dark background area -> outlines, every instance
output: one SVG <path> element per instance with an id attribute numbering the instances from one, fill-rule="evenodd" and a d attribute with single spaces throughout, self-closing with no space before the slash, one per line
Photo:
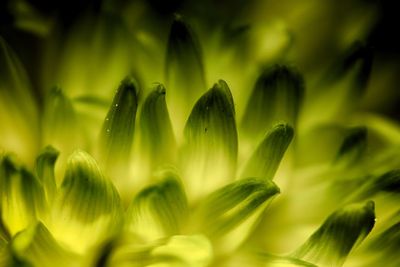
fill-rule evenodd
<path id="1" fill-rule="evenodd" d="M 400 38 L 398 38 L 398 28 L 400 24 L 397 6 L 397 2 L 388 0 L 363 0 L 363 1 L 376 3 L 380 10 L 378 22 L 373 29 L 367 42 L 373 47 L 375 57 L 394 65 L 399 76 L 393 83 L 392 93 L 396 98 L 391 104 L 374 110 L 385 114 L 400 121 L 400 91 L 397 87 L 400 82 Z M 35 35 L 25 31 L 19 30 L 14 27 L 15 18 L 12 6 L 16 1 L 10 0 L 4 0 L 0 2 L 0 35 L 12 46 L 27 69 L 34 86 L 39 84 L 36 78 L 34 71 L 38 69 L 37 65 L 40 60 L 41 54 L 42 40 Z M 67 30 L 78 17 L 84 12 L 89 10 L 94 13 L 99 12 L 105 0 L 91 0 L 83 1 L 79 0 L 59 1 L 31 0 L 27 0 L 30 4 L 44 16 L 55 17 L 60 23 L 61 27 Z M 162 17 L 170 17 L 183 6 L 187 4 L 188 0 L 149 0 L 147 2 L 151 7 L 155 15 Z M 223 17 L 235 12 L 248 2 L 241 0 L 227 1 L 229 0 L 209 1 L 204 2 L 212 2 L 214 6 L 221 8 L 213 11 L 213 15 Z M 127 0 L 112 1 L 113 5 L 123 5 Z"/>

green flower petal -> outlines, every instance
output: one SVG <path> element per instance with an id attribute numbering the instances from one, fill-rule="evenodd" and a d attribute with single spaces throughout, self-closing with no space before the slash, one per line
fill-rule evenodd
<path id="1" fill-rule="evenodd" d="M 38 179 L 29 172 L 23 167 L 16 163 L 14 159 L 9 155 L 5 155 L 0 160 L 0 190 L 1 212 L 2 220 L 7 231 L 12 235 L 24 229 L 29 225 L 39 219 L 44 217 L 47 206 L 46 204 L 44 191 L 42 186 Z"/>
<path id="2" fill-rule="evenodd" d="M 263 261 L 264 264 L 261 266 L 276 267 L 317 267 L 317 266 L 311 263 L 307 262 L 297 259 L 289 257 L 285 257 L 275 256 L 266 254 L 262 254 L 257 256 L 259 261 Z"/>
<path id="3" fill-rule="evenodd" d="M 400 222 L 397 222 L 378 235 L 373 241 L 370 246 L 370 250 L 369 253 L 373 253 L 378 254 L 376 258 L 370 264 L 370 266 L 377 266 L 381 265 L 391 267 L 400 266 L 400 259 L 398 256 L 398 252 L 400 248 Z"/>
<path id="4" fill-rule="evenodd" d="M 251 157 L 248 161 L 241 176 L 242 177 L 256 177 L 266 179 L 273 179 L 275 174 L 284 155 L 290 143 L 293 138 L 294 133 L 292 127 L 286 124 L 278 124 L 273 127 L 267 134 L 264 139 L 260 144 Z"/>
<path id="5" fill-rule="evenodd" d="M 356 163 L 363 155 L 366 149 L 367 143 L 367 129 L 364 127 L 357 127 L 350 129 L 338 151 L 335 161 L 336 164 L 347 166 L 350 166 Z"/>
<path id="6" fill-rule="evenodd" d="M 17 258 L 23 261 L 31 263 L 34 266 L 50 267 L 57 263 L 57 266 L 64 267 L 73 266 L 76 264 L 77 256 L 65 250 L 61 247 L 42 223 L 38 223 L 17 234 L 12 243 L 12 249 Z"/>
<path id="7" fill-rule="evenodd" d="M 12 151 L 18 153 L 26 163 L 31 161 L 30 155 L 34 154 L 37 148 L 37 139 L 39 134 L 38 123 L 38 113 L 37 106 L 28 77 L 21 63 L 15 54 L 7 44 L 4 39 L 0 36 L 0 123 L 3 129 L 0 133 L 0 149 L 4 149 L 7 151 Z"/>
<path id="8" fill-rule="evenodd" d="M 35 120 L 28 123 L 32 123 L 37 121 L 36 115 L 37 115 L 36 105 L 34 101 L 34 98 L 27 75 L 20 61 L 15 53 L 0 35 L 0 93 L 2 104 L 6 106 L 8 101 L 8 104 L 17 105 L 18 109 L 17 114 L 12 115 L 22 115 Z M 12 110 L 12 113 L 16 110 Z"/>
<path id="9" fill-rule="evenodd" d="M 217 243 L 219 248 L 224 251 L 230 251 L 240 245 L 242 241 L 246 238 L 257 222 L 259 217 L 266 207 L 272 197 L 279 193 L 279 189 L 272 181 L 254 178 L 246 178 L 228 185 L 218 190 L 206 197 L 200 205 L 194 218 L 193 223 Z"/>
<path id="10" fill-rule="evenodd" d="M 167 85 L 170 91 L 167 97 L 172 116 L 172 121 L 178 137 L 180 136 L 185 121 L 194 103 L 206 89 L 205 76 L 203 67 L 202 56 L 199 43 L 194 33 L 191 29 L 188 24 L 184 22 L 180 16 L 176 16 L 172 24 L 168 41 L 165 70 Z"/>
<path id="11" fill-rule="evenodd" d="M 212 245 L 208 239 L 202 235 L 175 235 L 146 245 L 140 244 L 137 240 L 123 246 L 119 246 L 109 259 L 107 266 L 121 266 L 140 267 L 144 266 L 153 267 L 159 266 L 180 267 L 208 267 L 212 259 L 213 253 Z"/>
<path id="12" fill-rule="evenodd" d="M 180 233 L 185 223 L 188 211 L 186 196 L 176 175 L 170 172 L 163 173 L 164 180 L 157 184 L 146 188 L 137 194 L 129 208 L 127 217 L 128 229 L 139 236 L 146 240 L 152 240 Z"/>
<path id="13" fill-rule="evenodd" d="M 235 113 L 232 96 L 228 87 L 224 81 L 220 80 L 217 84 L 199 99 L 194 107 L 190 116 L 187 121 L 184 134 L 186 142 L 183 153 L 183 161 L 185 169 L 184 176 L 186 187 L 190 196 L 196 198 L 221 186 L 234 177 L 237 159 L 238 141 L 235 119 Z"/>
<path id="14" fill-rule="evenodd" d="M 324 78 L 315 86 L 315 90 L 310 92 L 310 96 L 306 105 L 306 109 L 304 113 L 306 118 L 305 125 L 310 126 L 318 123 L 340 121 L 347 119 L 349 114 L 356 108 L 366 87 L 369 77 L 372 64 L 372 54 L 370 48 L 359 43 L 355 43 L 339 58 L 327 72 Z"/>
<path id="15" fill-rule="evenodd" d="M 294 252 L 292 256 L 298 258 L 317 264 L 321 264 L 323 266 L 342 266 L 347 256 L 355 245 L 361 242 L 368 234 L 372 229 L 375 223 L 374 202 L 370 201 L 364 204 L 352 204 L 338 210 L 329 216 L 320 228 L 315 232 L 311 236 L 303 245 Z"/>
<path id="16" fill-rule="evenodd" d="M 266 253 L 262 253 L 251 251 L 240 251 L 232 256 L 228 261 L 228 263 L 222 263 L 221 267 L 238 266 L 267 267 L 265 266 L 272 267 L 317 267 L 316 265 L 297 259 L 285 256 L 279 256 L 273 255 Z"/>
<path id="17" fill-rule="evenodd" d="M 56 184 L 54 170 L 55 164 L 57 159 L 60 153 L 51 146 L 47 146 L 37 158 L 36 163 L 36 173 L 40 181 L 43 186 L 45 193 L 47 202 L 52 203 L 55 197 L 57 189 Z"/>
<path id="18" fill-rule="evenodd" d="M 400 193 L 400 169 L 395 169 L 397 170 L 392 170 L 388 172 L 387 172 L 373 180 L 372 184 L 369 186 L 370 190 L 369 195 L 372 195 L 373 191 L 378 192 L 378 191 L 382 191 L 390 193 Z"/>
<path id="19" fill-rule="evenodd" d="M 176 146 L 175 139 L 165 100 L 165 89 L 163 85 L 157 84 L 152 92 L 147 97 L 142 107 L 140 119 L 141 132 L 140 133 L 142 146 L 142 157 L 146 157 L 148 161 L 147 164 L 151 165 L 150 168 L 153 169 L 161 164 L 170 163 L 174 162 L 176 151 Z"/>
<path id="20" fill-rule="evenodd" d="M 83 151 L 76 151 L 69 158 L 66 171 L 65 176 L 53 209 L 52 220 L 49 228 L 58 240 L 62 241 L 72 249 L 79 252 L 83 252 L 89 247 L 106 238 L 114 234 L 121 218 L 121 208 L 118 193 L 111 181 L 104 177 L 93 158 Z"/>
<path id="21" fill-rule="evenodd" d="M 72 102 L 64 93 L 62 89 L 58 87 L 53 87 L 46 100 L 43 119 L 43 138 L 42 142 L 45 144 L 51 144 L 67 154 L 72 153 L 73 150 L 78 147 L 82 147 L 83 142 L 76 112 Z"/>
<path id="22" fill-rule="evenodd" d="M 349 93 L 353 94 L 349 96 L 353 99 L 356 97 L 359 97 L 363 94 L 367 84 L 371 70 L 372 64 L 372 49 L 366 45 L 359 42 L 354 42 L 349 48 L 338 60 L 331 68 L 325 77 L 324 82 L 328 84 L 332 84 L 336 83 L 347 76 L 351 71 L 353 75 L 348 88 L 351 89 Z"/>
<path id="23" fill-rule="evenodd" d="M 269 129 L 275 124 L 281 121 L 285 121 L 294 126 L 296 126 L 297 117 L 299 113 L 300 108 L 304 92 L 304 81 L 300 74 L 293 70 L 285 66 L 276 65 L 274 67 L 266 69 L 257 80 L 247 105 L 244 115 L 242 119 L 241 128 L 246 136 L 250 138 L 259 138 Z"/>
<path id="24" fill-rule="evenodd" d="M 209 240 L 203 236 L 199 235 L 193 235 L 191 236 L 172 236 L 165 245 L 159 246 L 153 249 L 151 253 L 152 258 L 155 263 L 150 266 L 160 266 L 183 267 L 204 267 L 208 266 L 211 261 L 213 255 L 212 246 Z"/>
<path id="25" fill-rule="evenodd" d="M 5 244 L 11 240 L 11 238 L 10 234 L 7 229 L 3 222 L 2 215 L 1 215 L 2 213 L 0 209 L 0 247 L 4 244 Z"/>
<path id="26" fill-rule="evenodd" d="M 349 197 L 351 201 L 357 201 L 364 200 L 370 198 L 379 193 L 391 193 L 400 194 L 400 170 L 396 169 L 397 170 L 392 170 L 380 175 L 369 177 L 368 176 L 362 184 L 356 184 L 356 188 L 352 188 L 351 196 Z"/>
<path id="27" fill-rule="evenodd" d="M 73 26 L 66 29 L 62 27 L 55 29 L 55 35 L 49 41 L 49 49 L 45 50 L 47 53 L 45 58 L 43 71 L 44 79 L 47 84 L 45 88 L 54 84 L 61 84 L 70 97 L 75 97 L 84 94 L 91 94 L 95 93 L 98 96 L 109 97 L 121 78 L 125 76 L 132 65 L 130 60 L 126 60 L 131 57 L 131 45 L 130 40 L 131 33 L 128 33 L 126 26 L 120 18 L 112 14 L 114 12 L 103 12 L 97 15 L 87 15 L 76 20 Z"/>
<path id="28" fill-rule="evenodd" d="M 138 102 L 137 95 L 138 87 L 136 81 L 132 78 L 129 77 L 122 81 L 114 97 L 114 99 L 104 122 L 101 134 L 100 151 L 100 156 L 103 162 L 105 163 L 107 171 L 114 176 L 118 176 L 120 174 L 118 170 L 125 170 L 128 164 L 132 147 L 135 125 L 136 114 Z"/>
<path id="29" fill-rule="evenodd" d="M 14 255 L 9 245 L 0 243 L 0 266 L 15 267 L 34 267 L 33 265 L 28 262 L 24 260 L 20 259 Z"/>

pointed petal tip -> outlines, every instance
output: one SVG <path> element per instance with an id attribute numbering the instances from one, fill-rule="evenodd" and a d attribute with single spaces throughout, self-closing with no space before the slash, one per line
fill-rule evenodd
<path id="1" fill-rule="evenodd" d="M 315 231 L 305 243 L 298 249 L 294 252 L 293 256 L 302 259 L 326 266 L 341 266 L 352 249 L 364 240 L 366 236 L 370 233 L 375 224 L 375 205 L 373 201 L 367 201 L 363 203 L 356 203 L 347 205 L 333 212 L 324 222 L 319 229 Z"/>
<path id="2" fill-rule="evenodd" d="M 174 13 L 173 16 L 174 14 L 174 20 L 181 20 L 182 18 L 182 14 L 178 13 Z"/>
<path id="3" fill-rule="evenodd" d="M 21 163 L 15 154 L 11 153 L 4 153 L 0 158 L 0 166 L 5 169 L 6 172 L 14 172 L 19 170 L 21 166 Z"/>
<path id="4" fill-rule="evenodd" d="M 271 130 L 269 131 L 271 132 L 275 131 L 279 131 L 280 133 L 290 137 L 291 135 L 293 138 L 294 134 L 294 128 L 289 124 L 284 122 L 280 122 L 276 124 L 275 124 Z"/>
<path id="5" fill-rule="evenodd" d="M 155 90 L 159 95 L 164 96 L 166 95 L 166 89 L 163 84 L 159 83 L 157 83 L 155 87 Z"/>
<path id="6" fill-rule="evenodd" d="M 353 163 L 361 157 L 365 151 L 367 144 L 368 132 L 366 127 L 362 126 L 356 127 L 350 129 L 343 142 L 340 147 L 335 160 L 336 163 L 341 162 L 347 162 L 351 164 Z"/>
<path id="7" fill-rule="evenodd" d="M 288 65 L 280 64 L 275 64 L 275 65 L 265 68 L 261 74 L 258 81 L 264 83 L 264 85 L 274 85 L 276 86 L 283 82 L 287 83 L 295 88 L 299 91 L 298 94 L 302 94 L 304 89 L 304 80 L 302 76 L 298 70 L 294 67 Z M 266 90 L 268 89 L 272 89 L 274 88 L 269 86 L 265 86 L 262 88 Z"/>
<path id="8" fill-rule="evenodd" d="M 302 75 L 293 68 L 285 65 L 275 65 L 271 67 L 265 68 L 256 81 L 249 99 L 242 119 L 241 126 L 246 136 L 250 138 L 257 138 L 261 136 L 272 126 L 277 122 L 282 121 L 286 121 L 290 123 L 294 126 L 296 125 L 304 94 L 305 88 L 304 81 Z"/>
<path id="9" fill-rule="evenodd" d="M 266 179 L 264 180 L 269 180 L 273 179 L 275 174 L 278 169 L 281 162 L 294 136 L 294 130 L 289 124 L 285 123 L 278 123 L 273 126 L 266 134 L 264 138 L 253 153 L 246 163 L 245 167 L 240 177 L 258 177 Z"/>
<path id="10" fill-rule="evenodd" d="M 370 212 L 371 212 L 375 214 L 375 202 L 371 200 L 370 200 L 366 202 L 364 206 L 364 208 Z"/>
<path id="11" fill-rule="evenodd" d="M 100 157 L 106 166 L 105 168 L 114 172 L 118 168 L 115 168 L 111 165 L 121 165 L 125 168 L 129 159 L 133 141 L 138 101 L 138 92 L 139 88 L 137 82 L 132 76 L 128 76 L 121 83 L 116 92 L 113 100 L 103 124 L 100 140 Z"/>
<path id="12" fill-rule="evenodd" d="M 138 87 L 138 85 L 136 79 L 132 76 L 126 76 L 121 82 L 120 88 L 122 88 L 136 94 L 137 93 L 136 91 Z"/>
<path id="13" fill-rule="evenodd" d="M 49 95 L 52 97 L 64 97 L 64 91 L 60 85 L 54 85 L 50 90 Z"/>
<path id="14" fill-rule="evenodd" d="M 45 154 L 52 157 L 56 157 L 57 159 L 58 155 L 59 157 L 60 151 L 56 149 L 56 148 L 51 145 L 48 145 L 44 147 L 41 152 L 42 155 Z"/>
<path id="15" fill-rule="evenodd" d="M 85 151 L 81 149 L 77 149 L 75 150 L 74 150 L 72 154 L 71 154 L 69 158 L 72 159 L 81 160 L 91 158 L 91 156 Z"/>

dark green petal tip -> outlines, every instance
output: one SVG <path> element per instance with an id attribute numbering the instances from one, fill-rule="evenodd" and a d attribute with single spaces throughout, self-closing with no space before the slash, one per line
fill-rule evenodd
<path id="1" fill-rule="evenodd" d="M 13 235 L 22 230 L 32 223 L 44 217 L 47 206 L 43 188 L 39 180 L 24 167 L 19 164 L 11 155 L 6 155 L 0 158 L 0 193 L 1 213 L 2 221 L 7 231 Z"/>
<path id="2" fill-rule="evenodd" d="M 162 181 L 141 191 L 134 199 L 128 211 L 128 227 L 131 231 L 144 238 L 149 240 L 153 240 L 164 237 L 180 233 L 182 227 L 186 220 L 188 209 L 186 197 L 183 189 L 175 173 L 167 172 L 163 174 L 164 178 Z"/>
<path id="3" fill-rule="evenodd" d="M 136 114 L 138 102 L 137 96 L 138 86 L 135 80 L 130 77 L 126 77 L 121 83 L 115 94 L 112 104 L 106 117 L 103 126 L 101 134 L 101 142 L 100 146 L 101 148 L 100 157 L 103 159 L 107 166 L 112 165 L 124 165 L 128 161 L 132 145 L 135 125 Z"/>
<path id="4" fill-rule="evenodd" d="M 51 146 L 46 146 L 43 150 L 39 155 L 36 160 L 36 173 L 44 188 L 46 196 L 47 201 L 50 203 L 53 201 L 57 190 L 56 185 L 54 170 L 55 164 L 59 154 L 58 150 L 57 150 Z"/>
<path id="5" fill-rule="evenodd" d="M 349 165 L 354 163 L 362 157 L 366 149 L 367 143 L 367 127 L 356 127 L 349 130 L 348 134 L 346 135 L 344 140 L 337 154 L 336 158 L 335 163 L 340 163 L 344 164 Z"/>
<path id="6" fill-rule="evenodd" d="M 241 126 L 245 134 L 251 137 L 258 137 L 263 134 L 271 127 L 279 121 L 285 121 L 295 126 L 302 101 L 304 92 L 304 82 L 302 77 L 298 72 L 293 69 L 283 65 L 276 65 L 265 70 L 258 78 L 254 87 L 246 108 L 242 121 Z"/>
<path id="7" fill-rule="evenodd" d="M 16 112 L 12 112 L 13 119 L 15 119 L 21 115 L 25 116 L 25 119 L 30 119 L 23 122 L 33 127 L 32 123 L 37 122 L 36 120 L 37 110 L 35 98 L 33 95 L 33 91 L 30 85 L 27 73 L 17 56 L 17 55 L 5 41 L 1 35 L 0 38 L 0 104 Z M 3 108 L 1 112 L 4 112 Z"/>
<path id="8" fill-rule="evenodd" d="M 199 216 L 200 228 L 213 238 L 218 238 L 236 229 L 240 229 L 242 237 L 245 237 L 251 227 L 248 224 L 245 231 L 240 225 L 247 225 L 251 220 L 253 224 L 255 219 L 251 217 L 258 211 L 262 211 L 266 206 L 267 200 L 274 196 L 280 192 L 279 188 L 271 181 L 254 178 L 246 178 L 223 187 L 206 197 L 200 206 L 199 211 Z"/>
<path id="9" fill-rule="evenodd" d="M 116 189 L 109 179 L 103 175 L 94 159 L 84 151 L 78 150 L 69 157 L 66 168 L 64 179 L 58 193 L 54 204 L 52 208 L 51 219 L 48 225 L 49 229 L 56 239 L 64 244 L 71 250 L 78 253 L 83 253 L 93 245 L 97 245 L 112 237 L 121 229 L 122 209 L 120 199 Z"/>
<path id="10" fill-rule="evenodd" d="M 43 123 L 44 129 L 44 143 L 51 144 L 61 148 L 75 146 L 79 138 L 79 133 L 77 130 L 78 124 L 76 112 L 72 102 L 59 86 L 58 86 L 52 88 L 46 100 Z"/>
<path id="11" fill-rule="evenodd" d="M 157 84 L 151 93 L 147 97 L 142 107 L 140 118 L 141 134 L 141 138 L 144 151 L 143 154 L 148 156 L 148 159 L 153 167 L 157 167 L 157 165 L 171 162 L 174 158 L 176 146 L 175 139 L 168 111 L 165 99 L 166 92 L 165 87 L 161 84 Z"/>
<path id="12" fill-rule="evenodd" d="M 63 267 L 67 267 L 78 263 L 74 261 L 73 254 L 63 249 L 54 238 L 46 227 L 42 223 L 38 223 L 28 227 L 28 228 L 16 235 L 11 244 L 13 252 L 18 258 L 31 263 L 35 266 L 52 267 L 56 261 L 58 266 Z M 75 260 L 77 260 L 76 256 Z"/>
<path id="13" fill-rule="evenodd" d="M 341 266 L 354 246 L 360 243 L 367 236 L 374 226 L 375 222 L 374 202 L 369 201 L 363 204 L 354 204 L 348 205 L 336 211 L 328 217 L 321 227 L 315 232 L 311 236 L 300 248 L 293 253 L 293 256 L 323 266 Z"/>
<path id="14" fill-rule="evenodd" d="M 328 73 L 327 77 L 325 82 L 330 83 L 335 83 L 340 80 L 344 78 L 350 72 L 354 71 L 353 83 L 351 89 L 354 96 L 360 96 L 364 91 L 371 72 L 373 57 L 373 52 L 371 47 L 356 40 L 349 48 L 338 60 L 332 67 Z"/>
<path id="15" fill-rule="evenodd" d="M 166 84 L 169 91 L 167 98 L 168 105 L 171 112 L 173 114 L 172 121 L 175 131 L 176 137 L 181 137 L 185 122 L 193 105 L 196 101 L 203 93 L 207 89 L 205 75 L 202 58 L 202 53 L 200 48 L 200 44 L 196 36 L 190 27 L 179 15 L 172 23 L 170 34 L 168 40 L 165 65 L 165 74 Z"/>
<path id="16" fill-rule="evenodd" d="M 294 135 L 294 131 L 292 127 L 287 124 L 282 124 L 282 123 L 274 126 L 266 135 L 264 139 L 257 148 L 247 163 L 241 176 L 242 177 L 257 177 L 265 179 L 273 179 L 275 174 L 284 155 L 288 147 L 292 140 Z"/>
<path id="17" fill-rule="evenodd" d="M 376 179 L 371 186 L 371 188 L 374 188 L 381 191 L 391 193 L 400 193 L 400 169 L 395 169 L 397 170 L 392 170 L 383 174 Z"/>
<path id="18" fill-rule="evenodd" d="M 382 266 L 395 267 L 400 265 L 400 259 L 398 255 L 398 251 L 400 250 L 400 220 L 386 229 L 375 238 L 372 241 L 369 246 L 369 252 L 377 255 L 370 264 L 369 266 Z"/>
<path id="19" fill-rule="evenodd" d="M 183 19 L 181 16 L 177 15 L 172 23 L 167 46 L 166 71 L 168 81 L 173 78 L 174 75 L 180 75 L 182 79 L 186 79 L 192 83 L 199 83 L 204 86 L 205 85 L 204 78 L 204 73 L 200 46 L 196 36 L 188 24 Z M 180 74 L 175 72 L 178 70 L 184 71 Z M 196 78 L 193 80 L 189 79 L 191 78 Z"/>
<path id="20" fill-rule="evenodd" d="M 119 196 L 111 181 L 104 177 L 95 161 L 90 155 L 83 151 L 76 151 L 69 158 L 64 178 L 60 190 L 60 211 L 69 213 L 69 219 L 72 219 L 84 222 L 93 222 L 101 216 L 104 215 L 111 214 L 119 208 Z"/>
<path id="21" fill-rule="evenodd" d="M 386 172 L 381 175 L 368 177 L 362 185 L 357 184 L 357 188 L 353 194 L 350 198 L 352 200 L 363 200 L 371 197 L 375 195 L 380 193 L 393 194 L 400 194 L 400 170 L 397 169 Z"/>
<path id="22" fill-rule="evenodd" d="M 194 194 L 202 190 L 210 192 L 230 179 L 235 175 L 234 171 L 236 167 L 238 144 L 238 139 L 235 118 L 235 113 L 232 96 L 228 87 L 224 81 L 221 80 L 216 84 L 197 101 L 187 121 L 184 133 L 185 137 L 184 157 L 185 171 L 184 177 L 187 184 L 187 189 Z"/>

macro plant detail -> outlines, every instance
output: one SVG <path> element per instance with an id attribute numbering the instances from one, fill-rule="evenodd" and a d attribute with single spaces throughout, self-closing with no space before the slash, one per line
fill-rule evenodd
<path id="1" fill-rule="evenodd" d="M 12 26 L 5 23 L 0 29 L 0 239 L 0 266 L 166 266 L 187 267 L 284 266 L 400 266 L 399 243 L 400 127 L 396 121 L 368 110 L 362 102 L 371 88 L 383 81 L 379 67 L 382 62 L 373 58 L 374 47 L 368 43 L 370 32 L 379 19 L 375 1 L 348 1 L 343 8 L 335 7 L 335 1 L 285 1 L 275 5 L 266 1 L 199 2 L 193 1 L 90 1 L 86 4 L 64 2 L 44 8 L 41 1 L 8 1 L 6 14 L 12 18 Z M 325 17 L 333 21 L 309 30 L 310 23 Z M 30 42 L 19 44 L 25 37 L 32 41 L 38 54 L 26 50 Z"/>

